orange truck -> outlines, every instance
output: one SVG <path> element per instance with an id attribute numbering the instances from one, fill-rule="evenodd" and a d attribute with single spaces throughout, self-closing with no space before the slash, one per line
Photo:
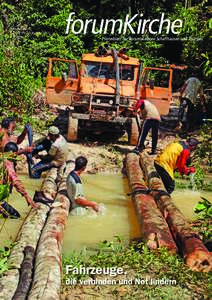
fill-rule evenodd
<path id="1" fill-rule="evenodd" d="M 48 104 L 66 105 L 69 113 L 67 140 L 72 142 L 77 140 L 79 130 L 92 132 L 96 134 L 103 134 L 107 132 L 122 134 L 128 132 L 128 140 L 130 145 L 136 145 L 139 133 L 139 127 L 138 120 L 133 113 L 133 107 L 137 101 L 141 97 L 148 100 L 156 105 L 161 115 L 168 115 L 172 91 L 172 69 L 143 67 L 143 62 L 136 58 L 130 57 L 126 55 L 128 49 L 124 48 L 117 51 L 106 46 L 100 46 L 95 53 L 83 54 L 81 63 L 80 72 L 76 61 L 54 58 L 49 58 L 49 65 L 46 90 Z"/>

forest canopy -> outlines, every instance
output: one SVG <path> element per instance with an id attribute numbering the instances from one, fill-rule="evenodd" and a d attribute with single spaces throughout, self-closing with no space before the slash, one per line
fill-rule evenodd
<path id="1" fill-rule="evenodd" d="M 198 76 L 203 83 L 204 88 L 209 87 L 212 77 L 212 45 L 211 41 L 212 31 L 212 8 L 207 0 L 195 1 L 170 1 L 166 0 L 142 1 L 131 0 L 123 1 L 100 0 L 76 1 L 63 0 L 59 1 L 53 0 L 11 0 L 0 2 L 0 39 L 1 43 L 0 54 L 0 99 L 1 109 L 14 107 L 21 107 L 23 111 L 30 113 L 33 109 L 32 96 L 36 88 L 44 87 L 48 64 L 48 58 L 53 57 L 69 59 L 76 59 L 80 65 L 81 53 L 93 52 L 98 46 L 108 42 L 110 46 L 119 49 L 123 47 L 129 48 L 129 55 L 144 60 L 146 65 L 154 67 L 173 64 L 187 66 L 186 71 L 172 82 L 175 89 L 179 88 L 191 70 L 195 70 Z M 101 20 L 120 20 L 119 24 L 124 24 L 127 15 L 130 25 L 125 31 L 118 26 L 114 27 L 112 33 L 101 31 Z M 95 35 L 90 29 L 84 34 L 80 27 L 81 22 L 75 22 L 77 20 L 96 20 Z M 78 34 L 67 28 L 69 16 L 74 12 L 72 18 Z M 163 29 L 158 22 L 152 23 L 150 29 L 150 22 L 162 18 L 170 20 L 170 26 L 162 23 Z M 151 20 L 145 24 L 142 32 L 143 20 Z M 140 27 L 140 35 L 135 31 Z"/>

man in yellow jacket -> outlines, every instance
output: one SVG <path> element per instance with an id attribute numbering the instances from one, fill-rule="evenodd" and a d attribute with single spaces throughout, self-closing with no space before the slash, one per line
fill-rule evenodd
<path id="1" fill-rule="evenodd" d="M 156 157 L 154 164 L 157 172 L 160 176 L 167 191 L 170 195 L 174 190 L 175 186 L 174 175 L 174 171 L 178 171 L 182 176 L 183 174 L 187 175 L 195 173 L 195 167 L 187 167 L 186 164 L 187 161 L 190 156 L 190 152 L 195 149 L 195 147 L 199 144 L 198 140 L 194 138 L 190 138 L 185 142 L 183 141 L 173 142 L 167 145 L 163 152 Z"/>

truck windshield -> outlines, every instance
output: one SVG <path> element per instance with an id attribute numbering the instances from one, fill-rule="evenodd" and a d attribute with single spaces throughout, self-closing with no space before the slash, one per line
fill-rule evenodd
<path id="1" fill-rule="evenodd" d="M 84 73 L 84 77 L 90 77 L 106 79 L 114 79 L 116 78 L 115 71 L 115 66 L 114 64 L 106 63 L 90 62 L 86 62 L 83 66 Z M 134 66 L 130 65 L 125 65 L 121 64 L 119 65 L 120 73 L 120 80 L 130 80 L 130 81 L 134 80 Z"/>

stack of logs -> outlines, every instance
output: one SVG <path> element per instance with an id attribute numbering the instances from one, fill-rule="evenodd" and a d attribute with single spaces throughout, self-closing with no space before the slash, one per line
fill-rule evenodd
<path id="1" fill-rule="evenodd" d="M 206 248 L 202 242 L 198 234 L 192 230 L 191 225 L 186 220 L 181 212 L 174 204 L 169 194 L 166 193 L 163 184 L 154 167 L 154 163 L 152 159 L 148 154 L 144 152 L 139 156 L 134 153 L 128 153 L 126 160 L 126 169 L 132 193 L 133 202 L 139 223 L 143 241 L 147 243 L 147 246 L 151 249 L 155 249 L 164 246 L 172 253 L 176 253 L 178 249 L 183 256 L 186 264 L 194 271 L 201 271 L 208 272 L 212 270 L 212 255 Z"/>
<path id="2" fill-rule="evenodd" d="M 64 229 L 68 216 L 70 203 L 66 194 L 66 177 L 70 169 L 67 165 L 67 170 L 60 182 L 57 177 L 57 173 L 56 169 L 51 169 L 48 173 L 41 190 L 46 191 L 46 185 L 51 185 L 55 192 L 54 203 L 52 207 L 40 203 L 39 208 L 31 210 L 25 220 L 18 235 L 17 241 L 8 260 L 9 270 L 0 280 L 0 299 L 5 300 L 11 299 L 16 300 L 53 299 L 55 300 L 60 299 L 60 290 L 62 275 L 61 245 Z"/>

